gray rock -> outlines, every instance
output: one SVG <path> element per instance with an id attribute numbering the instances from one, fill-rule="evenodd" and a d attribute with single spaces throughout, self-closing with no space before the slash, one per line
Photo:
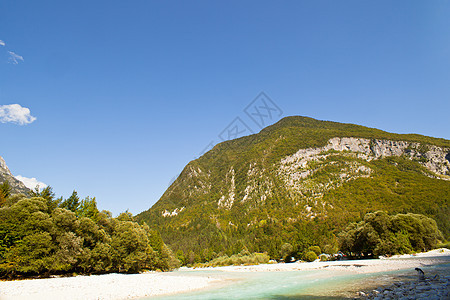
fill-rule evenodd
<path id="1" fill-rule="evenodd" d="M 427 291 L 432 289 L 431 286 L 425 285 L 427 286 L 420 286 L 416 287 L 416 290 L 423 291 Z"/>
<path id="2" fill-rule="evenodd" d="M 19 193 L 26 194 L 30 192 L 30 190 L 24 184 L 13 176 L 6 164 L 3 158 L 0 155 L 0 184 L 5 183 L 3 182 L 7 181 L 11 187 L 11 190 L 12 194 L 21 194 Z"/>

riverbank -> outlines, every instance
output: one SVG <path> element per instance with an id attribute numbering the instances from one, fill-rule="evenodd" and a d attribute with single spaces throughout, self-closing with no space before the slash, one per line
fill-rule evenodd
<path id="1" fill-rule="evenodd" d="M 385 259 L 323 262 L 257 265 L 253 266 L 232 266 L 200 269 L 182 268 L 177 272 L 161 273 L 151 272 L 140 274 L 115 274 L 27 280 L 15 281 L 0 281 L 0 300 L 19 299 L 109 299 L 131 299 L 183 293 L 202 290 L 213 290 L 225 286 L 233 286 L 238 283 L 230 280 L 229 274 L 236 274 L 243 277 L 250 272 L 271 273 L 297 271 L 289 274 L 295 274 L 299 271 L 318 271 L 322 277 L 337 276 L 347 276 L 355 274 L 374 274 L 406 270 L 415 276 L 414 268 L 418 267 L 427 272 L 427 268 L 441 264 L 450 263 L 450 250 L 440 249 L 415 255 L 399 256 Z M 391 277 L 386 281 L 382 282 L 376 279 L 371 282 L 348 288 L 346 295 L 350 297 L 358 297 L 358 291 L 364 291 L 366 296 L 374 290 L 379 289 L 372 298 L 376 297 L 380 293 L 384 293 L 383 289 L 392 284 Z M 360 298 L 364 297 L 360 293 Z"/>
<path id="2" fill-rule="evenodd" d="M 436 255 L 442 254 L 441 259 L 448 258 L 448 263 L 437 265 L 422 264 L 409 271 L 409 275 L 405 276 L 394 276 L 390 281 L 374 289 L 366 289 L 357 293 L 360 299 L 416 299 L 439 300 L 450 299 L 450 256 L 448 256 L 449 250 L 446 249 L 442 251 L 436 250 L 425 253 L 421 253 L 416 256 L 424 258 L 429 257 L 437 257 Z M 408 259 L 408 255 L 397 256 L 393 259 Z"/>
<path id="3" fill-rule="evenodd" d="M 168 276 L 170 273 L 163 273 L 149 272 L 140 274 L 114 274 L 83 276 L 56 278 L 23 280 L 17 281 L 4 281 L 0 282 L 0 300 L 25 299 L 41 300 L 48 299 L 83 300 L 94 299 L 116 300 L 123 299 L 131 299 L 155 296 L 189 292 L 205 288 L 210 286 L 218 280 L 210 277 L 192 276 Z"/>
<path id="4" fill-rule="evenodd" d="M 385 287 L 380 287 L 370 292 L 365 292 L 361 291 L 358 293 L 361 299 L 369 299 L 373 300 L 388 299 L 417 299 L 440 300 L 450 299 L 450 275 L 441 273 L 432 275 L 427 278 L 420 279 L 407 282 L 403 281 L 396 281 L 395 283 Z"/>
<path id="5" fill-rule="evenodd" d="M 442 263 L 449 262 L 450 258 L 450 250 L 446 249 L 437 249 L 424 253 L 420 253 L 412 255 L 398 255 L 388 258 L 377 259 L 357 260 L 329 261 L 316 261 L 309 263 L 304 262 L 272 264 L 266 264 L 247 266 L 232 266 L 216 267 L 212 269 L 232 272 L 262 272 L 285 271 L 295 271 L 318 270 L 324 269 L 348 271 L 358 273 L 370 273 L 394 271 L 428 265 L 434 265 Z M 213 268 L 197 268 L 196 270 L 207 270 Z"/>

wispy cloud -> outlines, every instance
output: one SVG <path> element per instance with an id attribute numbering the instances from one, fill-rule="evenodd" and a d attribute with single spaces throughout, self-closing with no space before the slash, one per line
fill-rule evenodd
<path id="1" fill-rule="evenodd" d="M 39 181 L 35 178 L 29 178 L 19 175 L 18 175 L 14 177 L 22 182 L 23 182 L 26 187 L 33 190 L 37 187 L 35 186 L 39 186 L 40 189 L 43 189 L 47 187 L 48 185 L 44 183 Z"/>
<path id="2" fill-rule="evenodd" d="M 20 60 L 21 61 L 24 61 L 23 57 L 17 54 L 12 51 L 8 51 L 9 55 L 10 55 L 9 60 L 10 62 L 14 64 L 18 64 Z"/>
<path id="3" fill-rule="evenodd" d="M 31 123 L 35 121 L 36 117 L 32 116 L 29 109 L 18 104 L 11 104 L 9 105 L 0 105 L 0 122 L 3 123 L 13 123 L 21 125 L 26 125 Z"/>
<path id="4" fill-rule="evenodd" d="M 2 40 L 0 40 L 0 45 L 1 47 L 5 47 L 5 50 L 8 56 L 8 62 L 15 65 L 19 64 L 19 63 L 24 61 L 24 60 L 23 56 L 19 55 L 16 53 L 12 51 L 9 51 L 8 47 L 6 47 L 6 43 Z"/>

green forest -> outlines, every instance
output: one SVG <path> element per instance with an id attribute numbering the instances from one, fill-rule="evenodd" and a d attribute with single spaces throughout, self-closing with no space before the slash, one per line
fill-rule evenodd
<path id="1" fill-rule="evenodd" d="M 0 187 L 0 278 L 15 278 L 35 276 L 49 276 L 53 274 L 97 274 L 114 272 L 129 273 L 134 273 L 146 270 L 156 270 L 167 271 L 178 267 L 179 263 L 162 239 L 158 232 L 145 225 L 140 225 L 133 220 L 133 216 L 127 212 L 121 214 L 114 219 L 109 211 L 98 211 L 96 199 L 88 197 L 81 200 L 75 191 L 68 199 L 56 198 L 50 186 L 44 189 L 32 191 L 30 196 L 26 196 L 21 194 L 11 195 L 9 186 L 6 181 Z"/>

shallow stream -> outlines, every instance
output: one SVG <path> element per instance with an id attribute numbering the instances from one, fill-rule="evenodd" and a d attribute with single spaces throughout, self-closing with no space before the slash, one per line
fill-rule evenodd
<path id="1" fill-rule="evenodd" d="M 167 296 L 154 297 L 145 299 L 342 299 L 358 297 L 357 291 L 369 291 L 377 287 L 391 284 L 396 281 L 418 280 L 415 270 L 411 269 L 396 271 L 359 274 L 346 271 L 320 269 L 322 270 L 294 271 L 259 272 L 247 272 L 212 270 L 181 270 L 166 275 L 171 276 L 181 275 L 192 276 L 208 276 L 222 280 L 209 288 L 198 291 Z M 426 274 L 433 274 L 437 272 L 450 272 L 450 264 L 422 267 Z"/>

